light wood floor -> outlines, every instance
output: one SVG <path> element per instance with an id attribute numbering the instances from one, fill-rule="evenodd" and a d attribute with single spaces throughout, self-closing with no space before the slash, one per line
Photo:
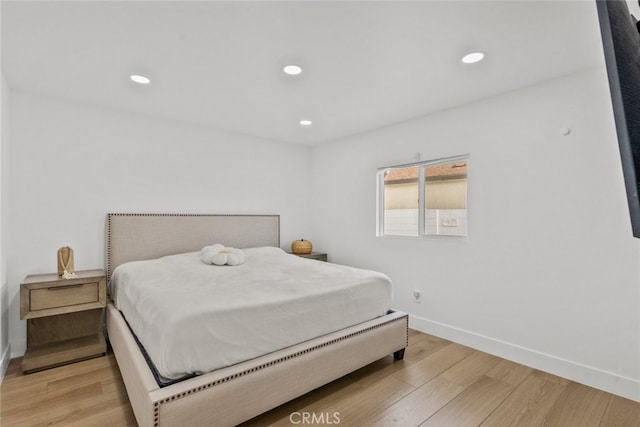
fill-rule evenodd
<path id="1" fill-rule="evenodd" d="M 383 359 L 245 423 L 244 426 L 278 426 L 301 425 L 303 415 L 310 421 L 325 419 L 330 425 L 353 426 L 438 426 L 453 427 L 476 426 L 547 426 L 576 427 L 603 426 L 640 427 L 640 404 L 432 336 L 411 330 L 409 347 L 403 362 L 394 362 L 391 356 Z M 107 356 L 28 375 L 20 373 L 20 359 L 13 359 L 0 389 L 0 423 L 2 427 L 19 426 L 136 426 L 114 356 Z"/>

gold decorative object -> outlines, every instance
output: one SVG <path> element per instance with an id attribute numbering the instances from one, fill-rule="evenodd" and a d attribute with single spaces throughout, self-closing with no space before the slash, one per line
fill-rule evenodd
<path id="1" fill-rule="evenodd" d="M 291 247 L 292 253 L 297 254 L 309 254 L 312 252 L 313 246 L 311 242 L 307 240 L 301 239 L 300 240 L 296 240 L 292 242 Z"/>
<path id="2" fill-rule="evenodd" d="M 74 256 L 72 247 L 65 246 L 60 248 L 57 253 L 58 275 L 63 278 L 67 279 L 76 277 L 74 270 Z"/>

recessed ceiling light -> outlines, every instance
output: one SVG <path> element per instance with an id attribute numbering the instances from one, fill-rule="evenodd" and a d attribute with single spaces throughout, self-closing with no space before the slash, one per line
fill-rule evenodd
<path id="1" fill-rule="evenodd" d="M 466 54 L 462 59 L 462 63 L 470 64 L 478 62 L 484 59 L 486 55 L 486 53 L 481 51 L 477 51 Z"/>
<path id="2" fill-rule="evenodd" d="M 130 75 L 130 79 L 134 82 L 145 85 L 150 83 L 151 82 L 149 78 L 141 75 Z"/>
<path id="3" fill-rule="evenodd" d="M 310 126 L 312 125 L 312 121 L 307 119 L 302 119 L 304 120 L 300 120 L 299 124 L 302 126 Z"/>
<path id="4" fill-rule="evenodd" d="M 300 66 L 291 64 L 292 65 L 286 65 L 283 69 L 284 72 L 289 75 L 297 75 L 301 73 L 302 72 L 302 68 Z"/>

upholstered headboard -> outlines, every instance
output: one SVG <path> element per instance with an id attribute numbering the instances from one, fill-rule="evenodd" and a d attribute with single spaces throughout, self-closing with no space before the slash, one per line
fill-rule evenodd
<path id="1" fill-rule="evenodd" d="M 107 279 L 118 265 L 126 262 L 156 258 L 167 255 L 198 251 L 204 246 L 215 243 L 220 243 L 226 246 L 241 248 L 264 246 L 280 246 L 280 215 L 221 215 L 199 214 L 157 214 L 135 213 L 108 213 L 107 218 Z"/>

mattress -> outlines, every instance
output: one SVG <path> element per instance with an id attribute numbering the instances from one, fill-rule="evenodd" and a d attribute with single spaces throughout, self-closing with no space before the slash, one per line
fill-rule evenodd
<path id="1" fill-rule="evenodd" d="M 119 266 L 114 272 L 109 285 L 114 304 L 121 312 L 160 376 L 171 379 L 207 372 L 244 361 L 384 315 L 391 309 L 392 282 L 382 273 L 297 257 L 274 247 L 244 249 L 246 263 L 236 266 L 219 266 L 204 264 L 198 252 L 168 256 L 152 260 L 130 262 Z"/>

